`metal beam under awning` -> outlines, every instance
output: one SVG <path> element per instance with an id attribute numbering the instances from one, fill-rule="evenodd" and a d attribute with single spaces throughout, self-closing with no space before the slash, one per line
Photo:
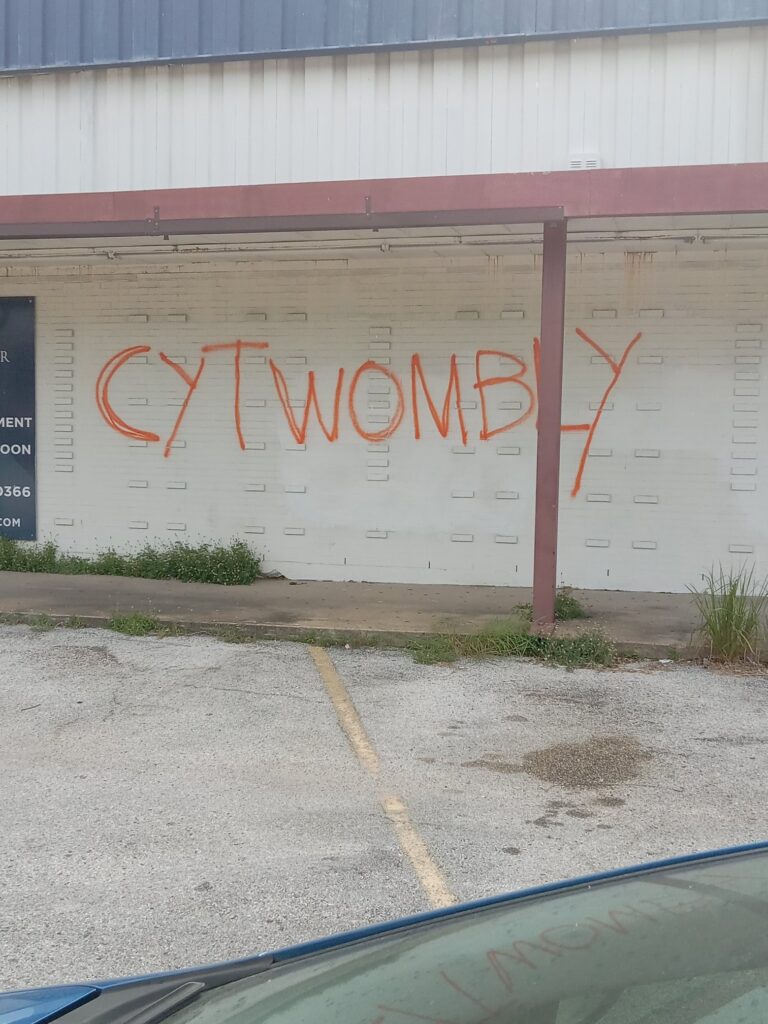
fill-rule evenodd
<path id="1" fill-rule="evenodd" d="M 592 221 L 603 223 L 622 218 L 765 217 L 768 212 L 768 164 L 747 164 L 682 168 L 654 168 L 345 182 L 246 186 L 142 192 L 0 197 L 0 240 L 131 239 L 171 243 L 174 236 L 230 236 L 258 232 L 363 232 L 367 235 L 391 230 L 543 224 L 542 298 L 534 562 L 534 622 L 540 626 L 553 626 L 557 571 L 557 543 L 564 322 L 568 220 L 577 217 L 580 231 L 587 232 Z"/>

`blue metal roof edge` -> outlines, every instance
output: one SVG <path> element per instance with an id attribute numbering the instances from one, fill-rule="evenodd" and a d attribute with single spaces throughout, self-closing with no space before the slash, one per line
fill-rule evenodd
<path id="1" fill-rule="evenodd" d="M 746 27 L 768 24 L 768 0 L 525 0 L 482 0 L 398 0 L 288 0 L 0 0 L 0 75 L 147 65 L 275 59 L 387 51 L 513 44 L 571 38 Z"/>

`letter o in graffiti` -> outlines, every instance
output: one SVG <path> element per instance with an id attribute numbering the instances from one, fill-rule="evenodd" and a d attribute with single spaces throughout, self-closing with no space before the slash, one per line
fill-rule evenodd
<path id="1" fill-rule="evenodd" d="M 378 442 L 383 441 L 392 436 L 399 427 L 404 417 L 405 407 L 402 385 L 398 377 L 382 364 L 369 360 L 360 366 L 354 375 L 350 384 L 349 397 L 349 410 L 350 418 L 354 428 L 361 437 L 370 442 Z M 361 377 L 368 372 L 374 372 L 383 374 L 394 384 L 397 394 L 398 406 L 388 426 L 377 432 L 366 431 L 360 423 L 355 408 L 355 393 Z"/>

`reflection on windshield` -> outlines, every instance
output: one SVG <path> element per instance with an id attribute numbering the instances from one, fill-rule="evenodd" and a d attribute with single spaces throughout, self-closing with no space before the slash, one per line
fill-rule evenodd
<path id="1" fill-rule="evenodd" d="M 448 1024 L 761 1024 L 768 1021 L 768 854 L 760 853 L 665 870 L 464 914 L 291 963 L 214 992 L 172 1018 L 174 1024 Z"/>

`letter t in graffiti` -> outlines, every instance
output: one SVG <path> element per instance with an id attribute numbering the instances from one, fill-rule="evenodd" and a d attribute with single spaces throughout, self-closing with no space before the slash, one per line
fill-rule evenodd
<path id="1" fill-rule="evenodd" d="M 269 343 L 260 341 L 256 342 L 238 340 L 232 343 L 211 344 L 202 347 L 202 353 L 208 353 L 222 351 L 235 351 L 234 364 L 235 389 L 234 396 L 234 414 L 235 426 L 239 445 L 242 451 L 247 447 L 242 429 L 240 406 L 241 382 L 241 357 L 243 349 L 251 349 L 262 350 L 269 347 Z"/>

